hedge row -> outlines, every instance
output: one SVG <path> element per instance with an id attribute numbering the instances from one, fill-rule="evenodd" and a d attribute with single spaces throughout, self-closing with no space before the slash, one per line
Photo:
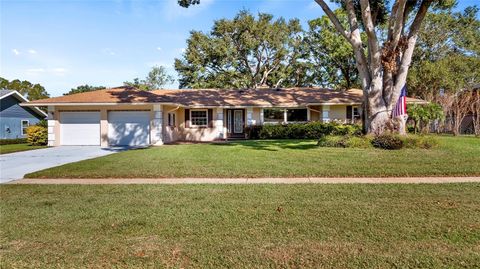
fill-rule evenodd
<path id="1" fill-rule="evenodd" d="M 388 150 L 396 150 L 404 148 L 415 149 L 430 149 L 438 146 L 438 141 L 432 136 L 424 136 L 412 135 L 402 136 L 394 134 L 385 134 L 377 136 L 359 136 L 343 135 L 345 136 L 332 135 L 322 136 L 318 141 L 318 146 L 323 147 L 359 148 L 371 148 L 371 147 Z"/>
<path id="2" fill-rule="evenodd" d="M 246 130 L 248 138 L 253 139 L 318 139 L 323 136 L 328 135 L 361 135 L 362 133 L 361 126 L 357 125 L 353 125 L 341 124 L 333 122 L 332 123 L 310 122 L 308 123 L 278 124 L 274 124 L 256 125 L 247 127 Z"/>
<path id="3" fill-rule="evenodd" d="M 27 143 L 27 139 L 25 138 L 17 138 L 15 139 L 0 139 L 0 145 L 19 144 Z"/>

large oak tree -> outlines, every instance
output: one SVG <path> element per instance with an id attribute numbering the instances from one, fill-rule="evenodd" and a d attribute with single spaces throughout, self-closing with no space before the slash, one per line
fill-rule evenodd
<path id="1" fill-rule="evenodd" d="M 364 123 L 368 133 L 383 133 L 392 126 L 391 111 L 399 97 L 402 88 L 405 84 L 413 53 L 416 43 L 420 27 L 429 9 L 454 5 L 453 0 L 395 0 L 392 6 L 388 5 L 388 1 L 380 0 L 344 0 L 338 1 L 346 11 L 348 19 L 348 27 L 344 27 L 337 16 L 324 0 L 315 0 L 320 6 L 334 25 L 336 30 L 350 43 L 354 52 L 358 72 L 364 95 L 364 106 L 365 118 Z M 184 7 L 200 3 L 200 0 L 178 0 L 179 4 Z M 362 31 L 366 36 L 366 40 L 362 40 Z M 362 44 L 367 43 L 367 50 Z"/>
<path id="2" fill-rule="evenodd" d="M 215 21 L 211 31 L 207 33 L 192 31 L 187 42 L 187 47 L 182 58 L 175 60 L 175 68 L 180 76 L 180 87 L 185 88 L 255 88 L 267 85 L 271 87 L 282 86 L 300 86 L 305 84 L 306 74 L 302 43 L 302 30 L 298 19 L 286 21 L 282 18 L 274 20 L 272 15 L 260 13 L 257 17 L 246 11 L 241 11 L 232 19 L 222 19 Z"/>

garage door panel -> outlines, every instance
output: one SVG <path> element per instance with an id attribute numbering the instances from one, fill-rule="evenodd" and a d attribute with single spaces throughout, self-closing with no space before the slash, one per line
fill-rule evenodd
<path id="1" fill-rule="evenodd" d="M 100 145 L 100 112 L 60 112 L 60 127 L 61 131 L 60 136 L 60 145 Z"/>
<path id="2" fill-rule="evenodd" d="M 150 111 L 111 111 L 109 114 L 109 124 L 108 133 L 109 145 L 116 146 L 146 146 L 150 144 Z"/>

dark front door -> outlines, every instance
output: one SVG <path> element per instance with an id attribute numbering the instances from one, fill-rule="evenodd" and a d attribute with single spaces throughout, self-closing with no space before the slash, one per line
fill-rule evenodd
<path id="1" fill-rule="evenodd" d="M 244 109 L 227 109 L 227 129 L 228 137 L 244 137 L 245 119 Z"/>

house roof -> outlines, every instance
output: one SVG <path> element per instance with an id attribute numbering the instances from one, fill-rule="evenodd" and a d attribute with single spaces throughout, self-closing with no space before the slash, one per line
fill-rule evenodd
<path id="1" fill-rule="evenodd" d="M 135 104 L 158 103 L 170 104 L 188 107 L 209 107 L 258 106 L 267 107 L 271 106 L 286 107 L 294 107 L 319 104 L 329 105 L 340 104 L 362 104 L 363 92 L 358 89 L 351 89 L 344 91 L 336 91 L 324 88 L 293 88 L 271 89 L 247 89 L 243 90 L 231 89 L 211 89 L 165 90 L 143 91 L 127 87 L 119 87 L 76 94 L 40 100 L 33 101 L 25 105 L 28 106 L 36 105 L 39 106 L 56 105 L 103 104 Z M 423 100 L 408 98 L 407 102 L 424 103 Z"/>
<path id="2" fill-rule="evenodd" d="M 2 99 L 4 95 L 7 95 L 15 91 L 11 90 L 6 90 L 2 89 L 1 91 L 0 89 L 0 99 Z"/>
<path id="3" fill-rule="evenodd" d="M 29 102 L 28 99 L 27 99 L 17 91 L 13 90 L 6 90 L 2 89 L 4 90 L 0 90 L 0 100 L 5 98 L 9 96 L 11 96 L 15 97 L 18 101 L 22 103 L 23 102 L 27 103 Z M 31 108 L 34 112 L 43 117 L 47 117 L 47 114 L 43 111 L 38 108 L 39 107 L 33 106 Z"/>

